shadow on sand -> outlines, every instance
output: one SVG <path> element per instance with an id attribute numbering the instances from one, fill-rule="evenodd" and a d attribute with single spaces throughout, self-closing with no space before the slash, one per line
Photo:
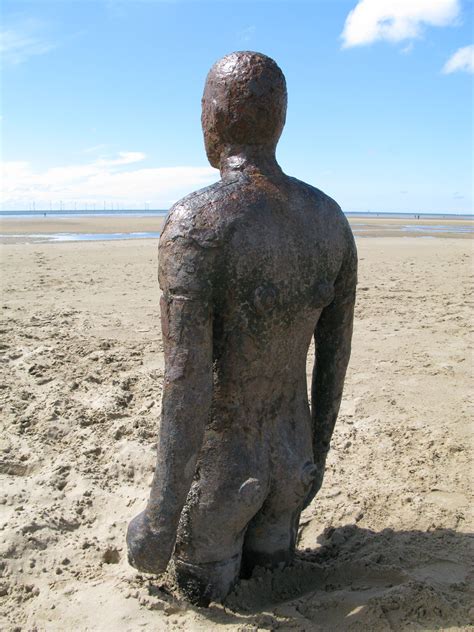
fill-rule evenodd
<path id="1" fill-rule="evenodd" d="M 241 581 L 227 600 L 224 608 L 214 605 L 207 609 L 196 609 L 212 623 L 221 625 L 241 623 L 243 630 L 271 629 L 307 631 L 368 630 L 373 631 L 396 630 L 441 630 L 451 626 L 464 627 L 473 623 L 472 595 L 469 591 L 469 564 L 473 558 L 473 534 L 463 533 L 448 529 L 428 531 L 396 531 L 389 529 L 377 532 L 351 525 L 327 530 L 318 539 L 319 546 L 298 552 L 294 564 L 284 569 L 271 572 L 258 568 L 251 579 Z M 155 595 L 160 591 L 149 587 Z"/>

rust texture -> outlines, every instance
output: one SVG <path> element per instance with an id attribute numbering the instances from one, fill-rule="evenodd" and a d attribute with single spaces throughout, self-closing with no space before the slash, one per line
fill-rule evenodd
<path id="1" fill-rule="evenodd" d="M 287 98 L 285 78 L 275 62 L 263 54 L 237 51 L 218 61 L 209 71 L 202 101 L 202 123 L 209 162 L 220 170 L 222 180 L 177 202 L 170 211 L 159 245 L 159 280 L 162 291 L 161 314 L 165 356 L 165 377 L 156 469 L 147 508 L 130 523 L 127 537 L 130 563 L 142 571 L 159 574 L 168 567 L 186 598 L 204 606 L 211 600 L 223 600 L 239 577 L 248 577 L 256 565 L 274 567 L 290 563 L 294 553 L 300 513 L 313 499 L 322 484 L 326 457 L 339 408 L 350 351 L 356 282 L 357 254 L 349 224 L 336 202 L 319 190 L 281 172 L 274 153 L 285 122 Z M 314 335 L 317 349 L 309 406 L 307 393 L 306 364 L 308 349 Z"/>

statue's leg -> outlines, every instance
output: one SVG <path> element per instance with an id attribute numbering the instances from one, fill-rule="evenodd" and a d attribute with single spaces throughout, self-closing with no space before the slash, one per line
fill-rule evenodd
<path id="1" fill-rule="evenodd" d="M 173 561 L 170 570 L 179 589 L 188 600 L 196 604 L 205 606 L 211 601 L 222 601 L 230 591 L 239 577 L 244 536 L 248 523 L 261 507 L 268 493 L 268 468 L 265 460 L 253 449 L 248 451 L 242 442 L 220 444 L 220 452 L 210 451 L 201 458 L 196 479 L 191 489 L 181 518 Z"/>
<path id="2" fill-rule="evenodd" d="M 271 486 L 269 494 L 262 507 L 250 522 L 244 539 L 241 572 L 241 577 L 249 578 L 256 566 L 275 568 L 284 566 L 291 562 L 294 556 L 298 531 L 300 515 L 312 482 L 311 475 L 313 470 L 310 459 L 295 459 L 293 455 L 286 467 L 278 467 Z"/>
<path id="3" fill-rule="evenodd" d="M 170 572 L 180 593 L 190 602 L 201 607 L 207 607 L 211 601 L 220 602 L 224 600 L 235 584 L 239 577 L 241 562 L 241 551 L 234 556 L 228 559 L 211 562 L 197 563 L 186 561 L 174 556 L 170 566 Z"/>
<path id="4" fill-rule="evenodd" d="M 275 568 L 284 567 L 292 561 L 294 554 L 300 514 L 299 510 L 294 511 L 280 510 L 276 513 L 266 507 L 260 511 L 249 524 L 244 542 L 241 569 L 241 578 L 250 578 L 255 567 Z"/>

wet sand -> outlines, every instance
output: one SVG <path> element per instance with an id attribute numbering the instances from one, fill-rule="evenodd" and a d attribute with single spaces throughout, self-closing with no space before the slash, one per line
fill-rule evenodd
<path id="1" fill-rule="evenodd" d="M 463 239 L 424 239 L 386 236 L 358 239 L 360 269 L 353 351 L 341 410 L 322 491 L 302 516 L 298 545 L 300 553 L 294 567 L 273 573 L 262 573 L 239 586 L 226 607 L 193 608 L 164 591 L 161 580 L 136 573 L 127 563 L 124 536 L 127 522 L 144 507 L 155 461 L 155 443 L 163 377 L 163 362 L 156 266 L 156 240 L 2 245 L 2 324 L 0 480 L 2 490 L 0 535 L 4 574 L 0 582 L 2 629 L 117 632 L 142 630 L 243 631 L 276 629 L 304 631 L 473 630 L 474 612 L 469 592 L 472 552 L 472 359 L 473 240 Z M 51 232 L 64 231 L 64 223 L 49 225 Z"/>
<path id="2" fill-rule="evenodd" d="M 385 218 L 381 216 L 376 218 L 369 218 L 349 217 L 349 221 L 354 232 L 357 236 L 364 237 L 380 237 L 389 236 L 393 237 L 406 236 L 456 238 L 472 238 L 474 235 L 474 221 L 463 219 L 404 219 Z"/>
<path id="3" fill-rule="evenodd" d="M 160 232 L 164 224 L 165 217 L 159 216 L 152 217 L 148 216 L 141 217 L 119 216 L 109 217 L 105 216 L 83 217 L 61 217 L 47 216 L 35 218 L 0 218 L 0 235 L 10 237 L 14 235 L 25 238 L 30 235 L 45 235 L 63 233 L 85 234 L 90 233 L 121 233 L 144 232 Z"/>
<path id="4" fill-rule="evenodd" d="M 54 216 L 33 218 L 0 218 L 0 242 L 7 243 L 41 242 L 49 235 L 55 235 L 63 233 L 85 234 L 98 233 L 119 233 L 160 232 L 164 224 L 165 218 L 157 216 L 153 217 L 108 216 L 58 218 Z M 349 221 L 356 235 L 376 237 L 387 236 L 425 236 L 472 238 L 474 234 L 474 221 L 462 219 L 395 219 L 379 217 L 371 218 L 349 217 Z"/>

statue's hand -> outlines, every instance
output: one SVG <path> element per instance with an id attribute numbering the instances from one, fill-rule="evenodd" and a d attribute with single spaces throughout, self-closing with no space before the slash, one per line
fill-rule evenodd
<path id="1" fill-rule="evenodd" d="M 174 542 L 170 537 L 151 528 L 145 512 L 142 512 L 133 519 L 129 524 L 127 534 L 128 559 L 130 564 L 139 570 L 146 573 L 160 574 L 165 571 L 172 553 Z"/>
<path id="2" fill-rule="evenodd" d="M 324 476 L 326 459 L 326 455 L 319 455 L 315 457 L 314 464 L 311 475 L 312 480 L 311 481 L 308 493 L 304 502 L 303 509 L 307 508 L 319 491 L 322 485 Z"/>

